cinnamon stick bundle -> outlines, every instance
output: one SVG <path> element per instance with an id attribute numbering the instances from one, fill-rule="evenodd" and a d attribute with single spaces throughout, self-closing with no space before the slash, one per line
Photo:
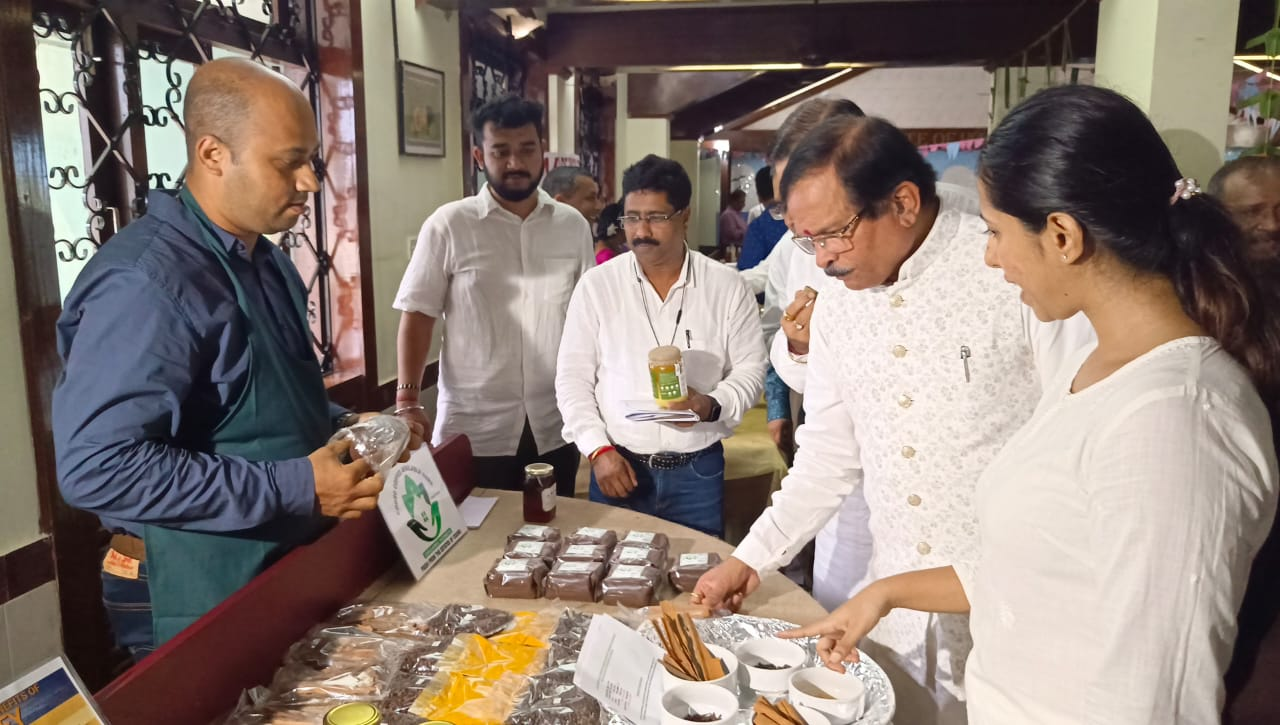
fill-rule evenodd
<path id="1" fill-rule="evenodd" d="M 655 629 L 666 654 L 662 663 L 674 674 L 690 681 L 710 681 L 718 679 L 728 674 L 722 661 L 710 652 L 702 641 L 689 613 L 679 611 L 668 602 L 662 602 L 662 614 L 655 624 Z"/>
<path id="2" fill-rule="evenodd" d="M 806 725 L 804 718 L 786 699 L 780 700 L 776 703 L 771 703 L 763 697 L 759 697 L 754 704 L 753 711 L 753 725 Z"/>

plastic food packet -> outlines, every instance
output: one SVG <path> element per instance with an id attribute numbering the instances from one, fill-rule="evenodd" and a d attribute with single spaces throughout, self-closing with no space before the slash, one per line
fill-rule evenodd
<path id="1" fill-rule="evenodd" d="M 721 557 L 715 553 L 689 553 L 680 555 L 670 573 L 670 581 L 677 591 L 682 592 L 692 591 L 701 577 L 713 568 L 721 563 Z"/>
<path id="2" fill-rule="evenodd" d="M 523 558 L 513 559 L 505 558 L 498 560 L 485 576 L 484 584 L 487 595 L 491 597 L 522 599 L 536 599 L 542 596 L 548 569 L 546 562 L 540 558 Z"/>
<path id="3" fill-rule="evenodd" d="M 610 559 L 610 564 L 645 565 L 653 566 L 665 571 L 667 560 L 666 550 L 637 545 L 619 544 Z"/>
<path id="4" fill-rule="evenodd" d="M 510 630 L 489 638 L 467 634 L 457 636 L 441 659 L 439 673 L 411 708 L 410 712 L 434 720 L 442 720 L 458 725 L 503 722 L 517 698 L 529 686 L 529 677 L 542 671 L 549 641 L 556 628 L 556 618 L 550 615 L 519 611 Z"/>
<path id="5" fill-rule="evenodd" d="M 561 550 L 557 542 L 532 541 L 513 541 L 508 544 L 504 557 L 510 559 L 527 559 L 532 558 L 541 559 L 549 568 Z"/>
<path id="6" fill-rule="evenodd" d="M 280 706 L 268 705 L 255 705 L 244 703 L 222 721 L 222 725 L 323 725 L 324 716 L 331 709 L 343 703 L 335 701 L 303 705 Z"/>
<path id="7" fill-rule="evenodd" d="M 670 547 L 669 538 L 666 534 L 654 532 L 638 531 L 632 531 L 628 532 L 619 542 L 619 546 L 643 546 L 668 552 Z"/>
<path id="8" fill-rule="evenodd" d="M 618 542 L 617 533 L 611 530 L 588 527 L 578 529 L 566 538 L 566 542 L 570 545 L 588 544 L 593 545 L 603 545 L 611 551 Z"/>
<path id="9" fill-rule="evenodd" d="M 561 534 L 558 528 L 548 526 L 536 525 L 525 525 L 508 536 L 508 544 L 520 541 L 534 541 L 553 542 L 557 543 L 561 541 Z"/>
<path id="10" fill-rule="evenodd" d="M 655 594 L 662 573 L 654 566 L 619 564 L 614 567 L 601 583 L 602 601 L 606 604 L 638 608 L 652 605 L 656 600 Z"/>
<path id="11" fill-rule="evenodd" d="M 398 417 L 387 415 L 377 415 L 336 432 L 329 441 L 348 440 L 352 442 L 351 450 L 354 455 L 364 459 L 378 472 L 385 473 L 397 464 L 408 445 L 411 436 L 408 424 Z"/>
<path id="12" fill-rule="evenodd" d="M 594 544 L 570 544 L 559 555 L 559 561 L 600 562 L 605 562 L 610 557 L 610 549 L 604 545 Z"/>
<path id="13" fill-rule="evenodd" d="M 327 627 L 340 628 L 352 627 L 364 632 L 396 637 L 434 637 L 427 632 L 431 619 L 441 611 L 440 607 L 427 604 L 409 603 L 387 603 L 372 602 L 351 605 L 340 609 L 331 620 Z"/>
<path id="14" fill-rule="evenodd" d="M 604 574 L 605 564 L 597 562 L 568 562 L 562 561 L 557 563 L 554 569 L 548 574 L 546 584 L 546 597 L 553 599 L 560 599 L 568 601 L 594 602 L 599 600 L 599 585 Z"/>
<path id="15" fill-rule="evenodd" d="M 374 701 L 384 699 L 399 662 L 385 663 L 375 662 L 334 665 L 319 671 L 307 665 L 286 664 L 277 671 L 271 685 L 272 695 L 269 705 L 292 705 L 336 701 Z"/>
<path id="16" fill-rule="evenodd" d="M 509 629 L 516 621 L 513 614 L 502 610 L 492 609 L 479 605 L 450 604 L 441 609 L 427 621 L 424 634 L 433 637 L 443 637 L 461 634 L 475 634 L 485 637 L 493 636 Z"/>
<path id="17" fill-rule="evenodd" d="M 408 640 L 390 639 L 353 628 L 338 629 L 322 627 L 313 630 L 303 639 L 291 646 L 284 659 L 285 664 L 296 664 L 320 671 L 332 668 L 348 668 L 367 663 L 398 662 L 413 645 Z"/>
<path id="18" fill-rule="evenodd" d="M 577 658 L 593 616 L 573 610 L 564 610 L 550 638 L 551 646 L 547 653 L 546 668 L 542 673 L 531 677 L 529 686 L 506 721 L 507 725 L 597 725 L 600 721 L 600 710 L 597 702 L 573 684 Z"/>

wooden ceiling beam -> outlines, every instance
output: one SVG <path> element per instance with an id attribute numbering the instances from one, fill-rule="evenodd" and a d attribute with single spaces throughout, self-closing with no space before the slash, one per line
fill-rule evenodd
<path id="1" fill-rule="evenodd" d="M 921 0 L 917 2 L 866 2 L 803 6 L 746 6 L 729 12 L 721 8 L 661 9 L 611 13 L 555 13 L 548 15 L 546 34 L 548 60 L 557 65 L 577 67 L 626 67 L 811 62 L 832 62 L 911 65 L 982 64 L 1012 57 L 1067 15 L 1079 0 Z M 1097 6 L 1092 4 L 1076 15 L 1072 28 L 1072 45 L 1077 57 L 1092 57 L 1096 42 Z"/>

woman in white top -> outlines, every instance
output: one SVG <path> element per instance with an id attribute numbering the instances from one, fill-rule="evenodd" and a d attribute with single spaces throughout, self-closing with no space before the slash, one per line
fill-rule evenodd
<path id="1" fill-rule="evenodd" d="M 979 174 L 983 216 L 989 225 L 988 264 L 1001 269 L 1041 320 L 1066 319 L 1083 310 L 1099 338 L 1049 387 L 1032 418 L 1008 443 L 977 484 L 981 560 L 973 572 L 947 566 L 880 579 L 818 624 L 797 630 L 791 636 L 822 635 L 818 649 L 830 667 L 856 659 L 855 643 L 893 608 L 970 613 L 974 644 L 966 675 L 970 723 L 1107 723 L 1111 725 L 1219 722 L 1223 695 L 1222 677 L 1235 641 L 1237 613 L 1255 553 L 1269 528 L 1276 510 L 1277 466 L 1266 405 L 1280 385 L 1280 326 L 1261 305 L 1251 272 L 1236 251 L 1238 233 L 1219 205 L 1181 175 L 1155 129 L 1139 109 L 1121 95 L 1100 88 L 1072 86 L 1041 91 L 1014 110 L 987 141 Z"/>

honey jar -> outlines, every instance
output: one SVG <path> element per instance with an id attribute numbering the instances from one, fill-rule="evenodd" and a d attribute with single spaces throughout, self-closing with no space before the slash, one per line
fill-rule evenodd
<path id="1" fill-rule="evenodd" d="M 652 349 L 647 356 L 653 396 L 659 407 L 665 408 L 673 403 L 687 400 L 687 386 L 684 373 L 681 350 L 674 346 L 661 346 Z"/>

